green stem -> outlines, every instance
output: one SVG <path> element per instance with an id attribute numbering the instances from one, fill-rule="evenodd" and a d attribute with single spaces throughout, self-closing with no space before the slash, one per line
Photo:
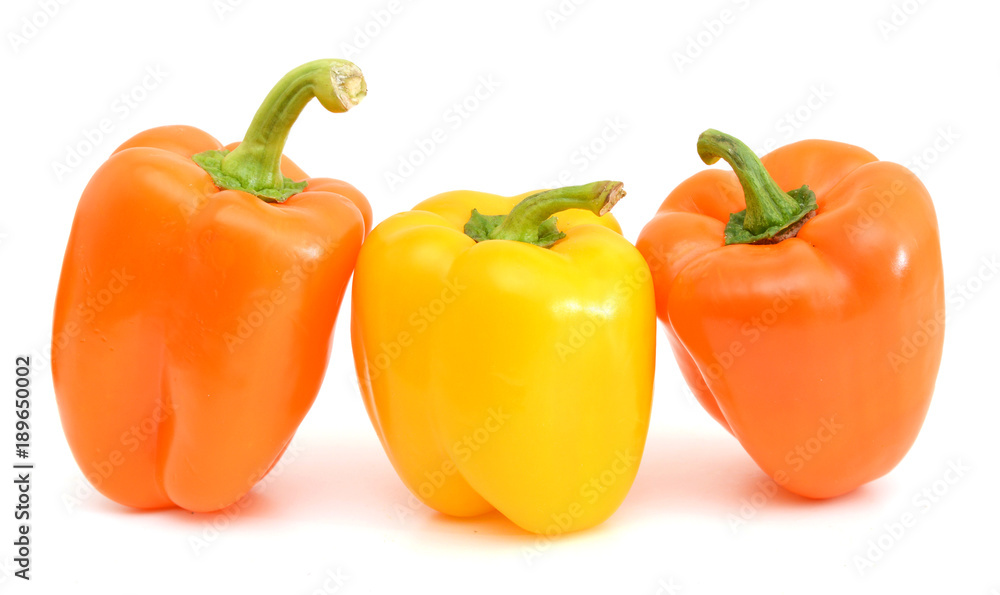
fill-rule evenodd
<path id="1" fill-rule="evenodd" d="M 233 152 L 209 151 L 193 156 L 194 160 L 211 174 L 217 185 L 223 188 L 240 190 L 254 194 L 266 201 L 281 202 L 304 188 L 304 182 L 296 183 L 283 176 L 280 169 L 281 157 L 289 132 L 302 110 L 315 97 L 328 111 L 342 113 L 357 105 L 366 96 L 366 84 L 360 69 L 351 62 L 344 60 L 328 59 L 310 62 L 293 69 L 275 85 L 257 111 L 240 145 Z"/>
<path id="2" fill-rule="evenodd" d="M 731 215 L 730 225 L 737 224 L 733 217 L 740 217 L 737 225 L 743 232 L 730 234 L 728 225 L 726 243 L 772 243 L 773 238 L 803 218 L 816 208 L 814 194 L 805 186 L 787 193 L 781 189 L 767 171 L 760 159 L 746 145 L 736 138 L 713 129 L 708 129 L 699 136 L 697 148 L 700 157 L 708 165 L 716 163 L 720 158 L 725 160 L 733 169 L 744 191 L 746 210 Z"/>
<path id="3" fill-rule="evenodd" d="M 465 227 L 465 233 L 477 241 L 494 240 L 510 240 L 524 242 L 544 247 L 549 246 L 566 235 L 556 229 L 554 214 L 569 209 L 585 209 L 599 216 L 608 212 L 625 194 L 622 182 L 601 181 L 585 185 L 568 187 L 540 192 L 523 199 L 506 215 L 483 216 L 473 209 L 472 216 Z"/>

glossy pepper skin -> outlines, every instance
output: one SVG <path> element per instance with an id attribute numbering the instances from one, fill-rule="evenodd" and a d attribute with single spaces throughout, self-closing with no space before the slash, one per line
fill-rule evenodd
<path id="1" fill-rule="evenodd" d="M 352 296 L 352 337 L 359 382 L 372 423 L 396 471 L 415 497 L 432 508 L 449 515 L 474 516 L 496 509 L 527 531 L 566 533 L 599 524 L 618 508 L 635 477 L 649 422 L 654 361 L 655 311 L 649 268 L 609 215 L 599 216 L 621 195 L 620 184 L 606 183 L 510 197 L 464 191 L 440 194 L 380 223 L 368 238 L 359 257 Z M 491 237 L 478 242 L 462 231 L 474 209 L 510 222 L 532 220 L 527 226 L 501 224 Z M 537 234 L 538 224 L 556 211 L 564 237 L 547 248 Z M 533 199 L 559 193 L 580 195 L 557 205 L 528 210 Z"/>
<path id="2" fill-rule="evenodd" d="M 64 260 L 55 307 L 52 368 L 57 400 L 65 434 L 80 468 L 99 491 L 116 502 L 136 508 L 180 507 L 192 511 L 213 511 L 231 504 L 248 492 L 279 458 L 316 396 L 325 371 L 335 317 L 372 214 L 363 195 L 344 181 L 309 177 L 280 154 L 288 128 L 315 92 L 331 111 L 345 111 L 365 95 L 362 74 L 349 61 L 316 61 L 292 71 L 269 95 L 239 149 L 228 152 L 210 135 L 187 126 L 170 126 L 144 131 L 122 145 L 94 175 L 80 199 Z M 236 170 L 228 181 L 245 189 L 223 188 L 195 159 L 234 156 Z"/>
<path id="3" fill-rule="evenodd" d="M 699 152 L 707 163 L 726 158 L 743 178 L 719 169 L 706 170 L 681 183 L 666 199 L 653 220 L 643 229 L 637 244 L 654 273 L 658 317 L 665 324 L 673 352 L 692 391 L 707 411 L 737 438 L 757 464 L 781 486 L 811 499 L 838 496 L 887 473 L 900 461 L 915 440 L 929 406 L 942 351 L 944 311 L 942 263 L 935 212 L 927 190 L 909 170 L 850 145 L 822 140 L 801 141 L 775 150 L 759 160 L 739 141 L 710 129 L 699 140 Z M 807 185 L 815 193 L 816 209 L 793 236 L 770 244 L 724 243 L 727 218 L 755 202 L 756 214 L 773 209 L 779 193 Z"/>

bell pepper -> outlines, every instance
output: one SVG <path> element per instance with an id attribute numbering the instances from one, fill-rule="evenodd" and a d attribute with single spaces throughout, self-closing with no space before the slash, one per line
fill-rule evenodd
<path id="1" fill-rule="evenodd" d="M 496 509 L 520 527 L 535 533 L 558 534 L 598 525 L 618 508 L 635 477 L 649 422 L 654 364 L 655 332 L 654 298 L 648 266 L 609 214 L 603 216 L 624 193 L 620 183 L 600 182 L 511 197 L 468 191 L 444 192 L 384 221 L 371 232 L 359 256 L 352 293 L 352 339 L 359 382 L 369 416 L 391 462 L 408 489 L 424 504 L 447 515 L 474 516 Z"/>
<path id="2" fill-rule="evenodd" d="M 344 60 L 319 60 L 292 70 L 274 87 L 254 117 L 242 143 L 225 148 L 206 132 L 188 126 L 168 126 L 141 132 L 118 148 L 93 176 L 80 198 L 64 260 L 55 306 L 52 371 L 62 425 L 76 461 L 91 483 L 111 500 L 136 508 L 180 507 L 192 511 L 213 511 L 231 504 L 246 494 L 280 457 L 315 398 L 325 372 L 336 314 L 372 216 L 366 198 L 348 183 L 326 178 L 310 178 L 281 154 L 289 130 L 304 106 L 315 96 L 328 111 L 343 113 L 363 99 L 366 89 L 360 69 Z"/>
<path id="3" fill-rule="evenodd" d="M 886 474 L 901 460 L 915 440 L 929 406 L 942 352 L 944 315 L 943 273 L 936 217 L 929 193 L 913 173 L 898 164 L 879 160 L 861 148 L 831 141 L 809 140 L 784 146 L 759 159 L 741 141 L 710 129 L 698 139 L 698 153 L 707 165 L 724 158 L 735 172 L 713 169 L 693 175 L 670 193 L 651 222 L 642 231 L 637 244 L 653 271 L 658 317 L 666 326 L 670 343 L 687 383 L 703 407 L 742 444 L 751 457 L 777 484 L 805 497 L 826 498 L 843 494 Z"/>

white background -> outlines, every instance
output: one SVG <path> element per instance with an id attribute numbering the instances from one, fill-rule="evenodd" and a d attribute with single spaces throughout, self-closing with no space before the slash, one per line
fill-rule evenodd
<path id="1" fill-rule="evenodd" d="M 0 359 L 5 394 L 0 411 L 0 465 L 13 465 L 14 357 L 34 356 L 32 557 L 31 584 L 10 576 L 14 534 L 12 470 L 0 476 L 0 592 L 163 593 L 191 592 L 350 593 L 436 592 L 771 593 L 1000 593 L 997 364 L 998 276 L 983 265 L 998 256 L 997 128 L 1000 97 L 996 2 L 917 0 L 638 2 L 604 0 L 360 2 L 193 0 L 168 2 L 7 0 L 1 5 L 3 214 L 0 218 L 0 278 L 3 284 Z M 594 530 L 547 542 L 519 531 L 499 516 L 457 521 L 408 504 L 408 493 L 391 468 L 366 417 L 353 374 L 345 302 L 324 387 L 284 461 L 261 492 L 227 515 L 129 511 L 88 490 L 61 432 L 47 364 L 52 308 L 61 260 L 77 199 L 91 174 L 118 144 L 145 128 L 168 124 L 196 125 L 225 142 L 238 140 L 269 87 L 295 65 L 321 57 L 350 57 L 365 71 L 370 95 L 357 109 L 341 117 L 309 105 L 291 136 L 285 152 L 310 174 L 347 179 L 368 195 L 378 221 L 436 193 L 461 187 L 511 195 L 555 183 L 621 179 L 629 194 L 614 210 L 632 241 L 672 187 L 703 168 L 694 148 L 698 133 L 711 126 L 736 135 L 757 149 L 810 137 L 847 141 L 915 169 L 934 196 L 940 222 L 949 310 L 943 362 L 928 419 L 912 451 L 890 475 L 837 500 L 818 502 L 764 490 L 767 480 L 735 441 L 701 410 L 685 387 L 660 330 L 654 410 L 646 454 L 630 495 L 612 519 Z M 397 185 L 385 178 L 439 127 L 446 138 Z M 81 144 L 87 153 L 68 173 L 55 170 Z M 908 512 L 916 521 L 899 536 L 886 531 Z M 107 117 L 111 131 L 92 143 L 86 134 Z M 967 469 L 952 485 L 944 483 L 950 463 Z M 452 107 L 465 101 L 472 107 L 464 118 Z M 938 490 L 930 505 L 920 493 Z"/>

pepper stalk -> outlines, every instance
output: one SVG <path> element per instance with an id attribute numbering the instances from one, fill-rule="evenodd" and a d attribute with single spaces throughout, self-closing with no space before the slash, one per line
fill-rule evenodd
<path id="1" fill-rule="evenodd" d="M 746 210 L 732 213 L 725 229 L 725 244 L 772 244 L 795 236 L 802 224 L 814 215 L 817 208 L 815 195 L 805 184 L 801 188 L 783 192 L 751 149 L 735 137 L 710 128 L 699 136 L 697 150 L 704 163 L 712 165 L 722 158 L 732 167 L 744 191 Z"/>
<path id="2" fill-rule="evenodd" d="M 556 228 L 557 219 L 552 215 L 570 209 L 584 209 L 602 217 L 625 195 L 622 182 L 600 181 L 584 185 L 565 187 L 541 192 L 528 196 L 520 202 L 506 215 L 483 215 L 474 209 L 464 228 L 466 234 L 478 242 L 490 240 L 510 240 L 523 242 L 546 248 L 566 236 Z"/>
<path id="3" fill-rule="evenodd" d="M 307 182 L 296 182 L 282 175 L 280 168 L 282 154 L 290 129 L 305 106 L 315 97 L 329 112 L 344 113 L 361 102 L 367 91 L 365 80 L 359 68 L 349 60 L 325 59 L 306 63 L 287 73 L 271 90 L 257 111 L 241 143 L 233 151 L 211 150 L 196 154 L 191 158 L 208 172 L 217 186 L 226 189 L 238 190 L 253 194 L 267 202 L 281 203 L 304 189 Z"/>

